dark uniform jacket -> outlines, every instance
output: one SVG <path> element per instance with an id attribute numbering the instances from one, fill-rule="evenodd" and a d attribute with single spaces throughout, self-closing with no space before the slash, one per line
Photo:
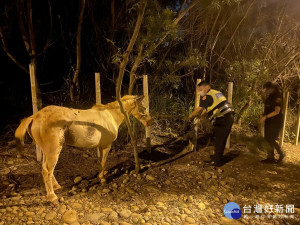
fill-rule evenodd
<path id="1" fill-rule="evenodd" d="M 212 125 L 216 119 L 219 118 L 224 117 L 224 115 L 230 112 L 233 112 L 233 110 L 227 100 L 225 96 L 219 91 L 212 89 L 210 89 L 205 96 L 202 97 L 200 101 L 200 107 L 204 108 L 208 111 L 207 112 L 210 122 L 211 120 Z"/>
<path id="2" fill-rule="evenodd" d="M 265 115 L 267 115 L 273 112 L 274 111 L 276 106 L 280 106 L 280 110 L 281 109 L 279 114 L 273 117 L 269 118 L 266 119 L 266 123 L 281 123 L 283 122 L 282 105 L 282 94 L 280 93 L 271 93 L 265 101 L 264 114 Z"/>

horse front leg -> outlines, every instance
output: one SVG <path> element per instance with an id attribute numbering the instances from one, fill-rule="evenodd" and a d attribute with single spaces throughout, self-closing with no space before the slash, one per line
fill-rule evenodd
<path id="1" fill-rule="evenodd" d="M 53 173 L 52 179 L 53 187 L 54 191 L 61 189 L 61 184 L 60 186 L 56 179 Z"/>
<path id="2" fill-rule="evenodd" d="M 111 148 L 111 146 L 108 147 L 103 149 L 101 147 L 100 150 L 100 158 L 101 162 L 100 165 L 99 178 L 101 183 L 105 183 L 106 181 L 106 179 L 104 177 L 105 165 L 108 154 Z"/>

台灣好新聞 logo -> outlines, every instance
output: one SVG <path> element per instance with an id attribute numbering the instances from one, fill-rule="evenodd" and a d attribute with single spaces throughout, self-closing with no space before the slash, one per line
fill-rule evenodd
<path id="1" fill-rule="evenodd" d="M 225 216 L 230 219 L 237 219 L 241 218 L 242 214 L 241 210 L 238 204 L 234 202 L 231 202 L 227 203 L 224 207 L 223 211 Z"/>

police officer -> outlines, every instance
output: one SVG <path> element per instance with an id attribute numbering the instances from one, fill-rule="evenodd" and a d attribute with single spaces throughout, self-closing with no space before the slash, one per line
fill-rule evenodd
<path id="1" fill-rule="evenodd" d="M 215 139 L 214 143 L 215 151 L 211 161 L 207 161 L 212 165 L 216 166 L 220 166 L 224 164 L 224 159 L 223 155 L 227 139 L 229 134 L 231 130 L 234 119 L 234 112 L 232 108 L 228 102 L 225 96 L 219 91 L 212 89 L 209 83 L 205 81 L 203 81 L 198 84 L 197 89 L 200 94 L 201 98 L 200 102 L 200 106 L 195 109 L 189 116 L 189 120 L 195 117 L 200 117 L 207 113 L 210 121 L 213 126 L 213 134 Z"/>
<path id="2" fill-rule="evenodd" d="M 264 131 L 265 133 L 265 138 L 271 146 L 271 151 L 269 151 L 266 159 L 261 162 L 267 163 L 271 163 L 276 162 L 274 155 L 274 148 L 276 149 L 279 155 L 277 162 L 281 162 L 284 157 L 282 150 L 278 143 L 276 141 L 283 126 L 283 122 L 282 105 L 282 94 L 277 84 L 273 84 L 272 82 L 268 82 L 264 84 L 263 89 L 265 97 L 264 98 L 264 113 L 259 123 L 265 123 Z"/>

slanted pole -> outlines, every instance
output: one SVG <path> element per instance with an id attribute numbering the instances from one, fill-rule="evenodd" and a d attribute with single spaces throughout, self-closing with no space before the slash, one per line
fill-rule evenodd
<path id="1" fill-rule="evenodd" d="M 295 145 L 298 145 L 299 134 L 300 130 L 300 104 L 299 102 L 298 109 L 298 115 L 296 127 L 296 134 L 295 141 Z"/>
<path id="2" fill-rule="evenodd" d="M 197 141 L 198 125 L 198 120 L 196 117 L 193 121 L 194 127 L 194 136 L 192 141 L 193 147 L 193 151 L 196 151 L 197 149 Z M 199 94 L 197 87 L 198 85 L 201 81 L 201 79 L 197 79 L 196 81 L 195 92 L 195 110 L 198 106 L 199 108 L 200 100 L 200 92 Z"/>
<path id="3" fill-rule="evenodd" d="M 100 74 L 101 73 L 97 72 L 95 74 L 95 84 L 96 100 L 96 104 L 101 104 L 101 94 L 100 79 Z M 97 156 L 100 157 L 100 150 L 98 146 L 97 149 Z"/>
<path id="4" fill-rule="evenodd" d="M 147 75 L 143 75 L 143 92 L 144 98 L 146 109 L 146 113 L 149 114 L 149 102 L 148 81 L 148 77 Z M 146 128 L 145 126 L 146 140 L 146 148 L 149 153 L 151 153 L 151 126 L 147 126 Z"/>
<path id="5" fill-rule="evenodd" d="M 288 91 L 284 93 L 284 97 L 283 112 L 284 118 L 283 125 L 283 129 L 282 127 L 280 138 L 279 145 L 282 146 L 284 141 L 284 135 L 286 123 L 287 113 L 288 105 L 289 97 L 289 93 Z"/>
<path id="6" fill-rule="evenodd" d="M 33 114 L 37 112 L 38 112 L 37 91 L 36 93 L 36 76 L 34 66 L 33 64 L 29 64 L 30 79 L 31 89 L 32 100 Z M 41 149 L 37 144 L 36 146 L 36 153 L 37 161 L 41 161 L 42 159 L 42 153 Z"/>
<path id="7" fill-rule="evenodd" d="M 233 88 L 233 82 L 228 82 L 228 103 L 232 105 Z M 229 149 L 230 149 L 230 134 L 229 134 L 226 144 L 226 148 Z"/>
<path id="8" fill-rule="evenodd" d="M 195 108 L 199 107 L 200 99 L 200 94 L 197 90 L 197 87 L 198 85 L 201 81 L 201 79 L 197 79 L 196 83 L 195 94 Z"/>

